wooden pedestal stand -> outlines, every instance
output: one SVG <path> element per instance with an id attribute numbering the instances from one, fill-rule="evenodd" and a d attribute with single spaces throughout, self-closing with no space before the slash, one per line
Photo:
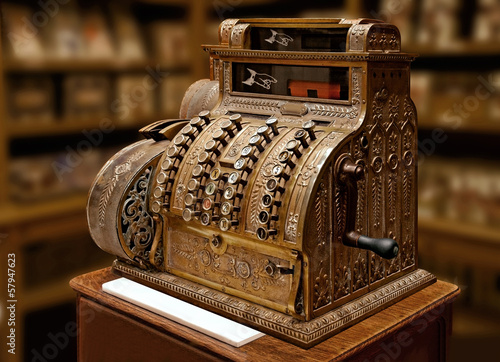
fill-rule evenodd
<path id="1" fill-rule="evenodd" d="M 267 335 L 238 349 L 105 293 L 101 289 L 102 284 L 118 277 L 107 268 L 74 278 L 70 284 L 77 293 L 78 323 L 78 361 L 218 361 L 223 360 L 246 361 L 352 361 L 445 361 L 448 341 L 451 331 L 452 303 L 459 294 L 459 289 L 454 285 L 439 281 L 435 283 L 307 350 Z"/>

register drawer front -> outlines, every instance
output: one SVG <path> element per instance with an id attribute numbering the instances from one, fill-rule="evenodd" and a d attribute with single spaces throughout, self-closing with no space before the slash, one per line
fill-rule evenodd
<path id="1" fill-rule="evenodd" d="M 287 307 L 292 288 L 293 274 L 282 273 L 281 270 L 288 270 L 291 266 L 291 261 L 258 252 L 234 245 L 227 245 L 226 251 L 222 252 L 211 246 L 211 241 L 207 238 L 187 233 L 182 231 L 172 230 L 169 234 L 169 239 L 166 247 L 167 267 L 174 273 L 192 280 L 198 281 L 202 280 L 214 283 L 221 289 L 231 288 L 242 293 L 236 293 L 246 299 L 262 299 Z"/>

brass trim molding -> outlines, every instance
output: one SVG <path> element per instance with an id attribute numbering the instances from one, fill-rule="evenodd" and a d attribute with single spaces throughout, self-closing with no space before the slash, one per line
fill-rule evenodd
<path id="1" fill-rule="evenodd" d="M 433 283 L 436 279 L 434 275 L 422 269 L 418 269 L 400 278 L 393 281 L 308 322 L 298 320 L 288 315 L 266 308 L 262 306 L 200 285 L 164 272 L 145 271 L 115 259 L 112 267 L 119 274 L 144 283 L 156 289 L 194 303 L 242 322 L 271 335 L 277 335 L 305 348 L 309 348 L 385 307 L 398 301 L 408 295 Z"/>
<path id="2" fill-rule="evenodd" d="M 295 60 L 318 60 L 358 62 L 367 61 L 413 61 L 416 57 L 415 55 L 406 53 L 386 53 L 381 51 L 380 53 L 353 54 L 339 53 L 313 53 L 287 52 L 281 53 L 269 51 L 264 51 L 232 49 L 223 48 L 219 49 L 215 48 L 210 48 L 210 51 L 217 56 L 226 57 L 264 58 Z M 207 46 L 205 50 L 209 49 Z"/>

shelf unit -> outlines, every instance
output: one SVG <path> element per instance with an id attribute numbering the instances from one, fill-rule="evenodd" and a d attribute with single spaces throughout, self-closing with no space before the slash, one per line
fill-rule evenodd
<path id="1" fill-rule="evenodd" d="M 92 59 L 49 60 L 45 59 L 11 59 L 5 50 L 9 44 L 5 33 L 0 39 L 0 108 L 2 119 L 0 126 L 0 166 L 3 171 L 0 176 L 0 260 L 7 260 L 7 254 L 16 254 L 16 294 L 18 301 L 16 308 L 16 354 L 12 356 L 12 361 L 32 360 L 30 345 L 25 345 L 25 333 L 36 330 L 35 326 L 24 325 L 28 315 L 45 311 L 74 301 L 74 293 L 68 285 L 69 280 L 74 276 L 110 265 L 113 259 L 97 248 L 88 234 L 85 210 L 87 199 L 86 189 L 64 192 L 57 196 L 20 202 L 11 197 L 12 182 L 8 173 L 15 156 L 12 151 L 12 145 L 19 141 L 30 144 L 31 140 L 38 144 L 55 140 L 78 139 L 83 130 L 99 129 L 102 117 L 108 118 L 115 128 L 107 141 L 128 144 L 140 138 L 137 132 L 143 126 L 159 119 L 179 117 L 176 112 L 165 113 L 161 103 L 167 101 L 173 104 L 167 109 L 179 109 L 180 97 L 191 83 L 198 79 L 208 77 L 208 57 L 204 54 L 200 45 L 206 42 L 212 3 L 201 0 L 171 0 L 151 1 L 145 0 L 124 2 L 112 0 L 99 6 L 105 7 L 108 3 L 140 10 L 135 21 L 140 25 L 142 38 L 147 52 L 146 60 L 131 61 L 116 57 L 102 60 Z M 119 77 L 126 75 L 146 76 L 146 67 L 154 69 L 158 67 L 168 75 L 167 80 L 177 77 L 185 82 L 173 86 L 177 95 L 165 95 L 162 84 L 154 90 L 156 109 L 150 114 L 123 120 L 116 114 L 83 117 L 78 119 L 65 115 L 58 103 L 59 110 L 50 120 L 33 117 L 22 121 L 14 121 L 8 112 L 9 78 L 17 76 L 47 76 L 57 82 L 71 74 L 101 74 L 107 76 L 113 86 Z M 152 22 L 181 25 L 188 35 L 187 50 L 191 55 L 188 62 L 174 64 L 166 62 L 153 51 L 149 33 Z M 85 260 L 72 268 L 70 260 L 65 260 L 66 249 L 78 240 L 79 246 L 74 246 Z M 37 268 L 45 268 L 46 279 L 32 278 Z M 33 149 L 26 152 L 22 157 L 38 156 L 39 151 Z M 184 14 L 182 19 L 172 18 L 171 11 Z M 1 323 L 0 332 L 7 335 L 7 323 Z M 8 300 L 5 287 L 1 293 L 1 300 Z M 53 265 L 60 264 L 67 269 L 53 270 Z M 39 10 L 36 3 L 29 3 L 33 12 Z M 50 342 L 45 334 L 39 336 L 40 341 Z M 50 274 L 45 267 L 45 263 L 50 264 Z M 88 3 L 81 1 L 80 6 L 85 7 Z M 57 94 L 64 97 L 60 89 Z M 46 257 L 50 260 L 38 260 Z"/>

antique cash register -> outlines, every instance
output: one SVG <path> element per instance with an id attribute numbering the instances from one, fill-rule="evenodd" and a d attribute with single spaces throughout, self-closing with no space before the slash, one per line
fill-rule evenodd
<path id="1" fill-rule="evenodd" d="M 210 55 L 210 79 L 199 80 L 186 91 L 178 119 L 160 120 L 140 130 L 145 139 L 127 147 L 110 159 L 99 173 L 89 194 L 88 213 L 90 233 L 99 247 L 117 257 L 113 267 L 117 273 L 300 346 L 308 348 L 435 281 L 435 276 L 417 267 L 417 126 L 416 111 L 409 93 L 410 63 L 414 56 L 400 52 L 400 33 L 393 25 L 368 19 L 229 19 L 220 24 L 218 45 L 203 46 Z"/>

